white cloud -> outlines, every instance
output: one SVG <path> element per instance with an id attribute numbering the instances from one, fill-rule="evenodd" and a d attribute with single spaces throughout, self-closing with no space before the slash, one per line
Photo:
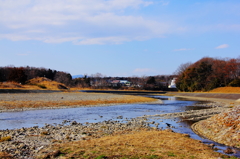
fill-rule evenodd
<path id="1" fill-rule="evenodd" d="M 193 50 L 195 49 L 182 48 L 180 49 L 175 49 L 172 51 L 184 51 Z"/>
<path id="2" fill-rule="evenodd" d="M 153 2 L 149 0 L 93 0 L 89 1 L 83 0 L 17 0 L 0 0 L 0 26 L 3 31 L 0 35 L 0 39 L 9 39 L 14 41 L 23 40 L 39 40 L 48 43 L 57 43 L 71 41 L 75 44 L 83 45 L 88 44 L 106 44 L 110 43 L 117 44 L 134 40 L 144 40 L 152 38 L 161 37 L 170 32 L 169 30 L 173 29 L 171 24 L 148 19 L 142 16 L 127 14 L 126 10 L 130 8 L 131 10 L 136 9 L 138 10 L 153 4 Z"/>
<path id="3" fill-rule="evenodd" d="M 227 44 L 224 44 L 220 45 L 214 48 L 217 49 L 221 49 L 228 48 L 230 46 Z"/>
<path id="4" fill-rule="evenodd" d="M 106 37 L 96 38 L 92 38 L 82 39 L 81 41 L 77 42 L 74 43 L 80 45 L 85 45 L 98 44 L 100 45 L 108 43 L 109 44 L 120 44 L 124 42 L 129 41 L 129 39 L 128 38 L 117 36 L 119 37 Z"/>
<path id="5" fill-rule="evenodd" d="M 153 0 L 69 0 L 0 0 L 0 17 L 1 39 L 20 40 L 38 40 L 49 43 L 70 41 L 78 45 L 89 44 L 102 44 L 115 43 L 117 44 L 135 40 L 145 40 L 155 38 L 164 37 L 171 33 L 191 33 L 195 34 L 204 32 L 223 31 L 240 32 L 240 25 L 236 19 L 239 19 L 239 9 L 240 3 L 220 3 L 204 2 L 197 5 L 191 5 L 187 8 L 193 8 L 182 12 L 177 8 L 172 7 L 170 0 L 161 0 L 157 1 Z M 149 12 L 151 6 L 155 7 L 153 11 Z M 227 11 L 230 17 L 225 16 Z M 116 41 L 111 41 L 106 39 L 113 39 Z"/>

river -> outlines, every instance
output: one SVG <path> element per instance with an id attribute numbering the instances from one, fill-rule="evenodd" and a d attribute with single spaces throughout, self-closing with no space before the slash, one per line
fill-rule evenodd
<path id="1" fill-rule="evenodd" d="M 46 123 L 51 124 L 60 124 L 63 120 L 76 121 L 80 123 L 84 123 L 89 122 L 89 123 L 100 122 L 106 120 L 117 120 L 124 123 L 127 119 L 139 117 L 147 115 L 165 114 L 168 113 L 183 112 L 187 110 L 191 110 L 206 109 L 206 107 L 200 106 L 195 106 L 196 104 L 199 105 L 200 101 L 191 101 L 181 98 L 170 97 L 166 96 L 152 95 L 147 95 L 150 97 L 159 99 L 163 101 L 162 105 L 161 103 L 144 104 L 131 104 L 119 105 L 92 107 L 79 107 L 75 108 L 55 109 L 34 110 L 17 112 L 5 112 L 0 114 L 0 130 L 9 129 L 15 129 L 25 127 L 31 127 L 36 126 L 43 127 Z M 208 144 L 215 143 L 218 152 L 222 153 L 227 147 L 196 135 L 191 129 L 192 121 L 183 120 L 178 118 L 162 119 L 156 119 L 152 118 L 151 120 L 159 124 L 158 128 L 165 129 L 167 128 L 167 123 L 171 125 L 171 129 L 176 132 L 189 134 L 193 139 L 201 140 L 204 143 Z M 240 153 L 239 149 L 236 149 L 237 153 L 232 155 L 240 158 Z"/>

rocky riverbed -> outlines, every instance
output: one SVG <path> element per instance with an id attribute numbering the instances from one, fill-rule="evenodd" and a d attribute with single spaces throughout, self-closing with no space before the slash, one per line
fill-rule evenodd
<path id="1" fill-rule="evenodd" d="M 48 154 L 50 152 L 42 151 L 40 150 L 45 149 L 53 144 L 57 143 L 61 143 L 80 140 L 87 140 L 93 138 L 97 138 L 115 133 L 121 131 L 132 131 L 144 128 L 150 129 L 149 124 L 151 123 L 143 119 L 130 119 L 125 123 L 121 123 L 117 121 L 110 120 L 101 122 L 93 123 L 78 123 L 75 121 L 69 122 L 71 121 L 63 121 L 63 124 L 53 125 L 47 124 L 43 127 L 39 128 L 37 127 L 25 128 L 14 130 L 4 130 L 0 131 L 0 136 L 3 140 L 8 138 L 8 141 L 0 142 L 0 151 L 6 152 L 15 158 L 35 158 L 38 156 L 43 156 Z M 121 116 L 118 118 L 122 118 Z"/>
<path id="2" fill-rule="evenodd" d="M 229 105 L 225 104 L 227 103 L 219 102 L 208 102 L 210 103 L 199 104 L 195 104 L 195 106 L 200 106 L 204 108 L 205 106 L 205 109 L 195 110 L 191 110 L 182 112 L 170 113 L 166 114 L 148 115 L 143 117 L 157 119 L 166 118 L 164 119 L 171 118 L 180 118 L 183 120 L 199 121 L 202 120 L 206 119 L 220 113 L 226 111 L 230 109 Z"/>
<path id="3" fill-rule="evenodd" d="M 214 141 L 230 146 L 240 148 L 240 106 L 236 106 L 228 111 L 224 111 L 221 113 L 205 120 L 200 121 L 192 125 L 193 130 L 197 133 Z M 235 152 L 229 151 L 229 153 L 233 153 Z"/>
<path id="4" fill-rule="evenodd" d="M 222 103 L 220 107 L 216 107 L 212 109 L 208 110 L 199 110 L 199 112 L 193 113 L 190 112 L 190 114 L 193 114 L 192 119 L 201 120 L 198 122 L 193 124 L 192 127 L 193 131 L 197 134 L 204 137 L 214 141 L 228 146 L 240 148 L 240 94 L 236 93 L 228 94 L 230 93 L 174 93 L 171 95 L 182 97 L 186 97 L 192 99 L 198 99 L 208 101 L 216 101 L 216 103 Z M 235 153 L 229 148 L 224 152 L 229 153 Z"/>

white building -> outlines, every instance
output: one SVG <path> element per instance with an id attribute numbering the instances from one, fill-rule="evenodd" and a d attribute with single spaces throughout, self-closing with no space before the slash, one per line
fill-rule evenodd
<path id="1" fill-rule="evenodd" d="M 176 82 L 175 84 L 176 78 L 174 78 L 171 80 L 171 84 L 167 87 L 170 88 L 176 88 Z"/>

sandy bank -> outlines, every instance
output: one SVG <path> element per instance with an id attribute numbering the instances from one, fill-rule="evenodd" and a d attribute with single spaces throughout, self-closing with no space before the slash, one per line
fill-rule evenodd
<path id="1" fill-rule="evenodd" d="M 219 114 L 213 116 L 206 119 L 193 124 L 192 128 L 195 133 L 214 141 L 223 144 L 234 147 L 240 148 L 240 99 L 240 94 L 236 94 L 232 93 L 233 94 L 221 93 L 169 93 L 169 95 L 173 95 L 177 97 L 181 97 L 200 100 L 211 101 L 220 102 L 224 105 L 221 106 L 226 108 L 218 112 Z"/>
<path id="2" fill-rule="evenodd" d="M 240 94 L 238 93 L 190 93 L 182 92 L 184 93 L 178 92 L 169 92 L 164 95 L 169 96 L 171 96 L 187 98 L 192 99 L 207 101 L 214 101 L 227 103 L 232 102 L 236 103 L 237 104 L 235 105 L 240 104 L 240 101 L 237 99 L 240 99 Z"/>

